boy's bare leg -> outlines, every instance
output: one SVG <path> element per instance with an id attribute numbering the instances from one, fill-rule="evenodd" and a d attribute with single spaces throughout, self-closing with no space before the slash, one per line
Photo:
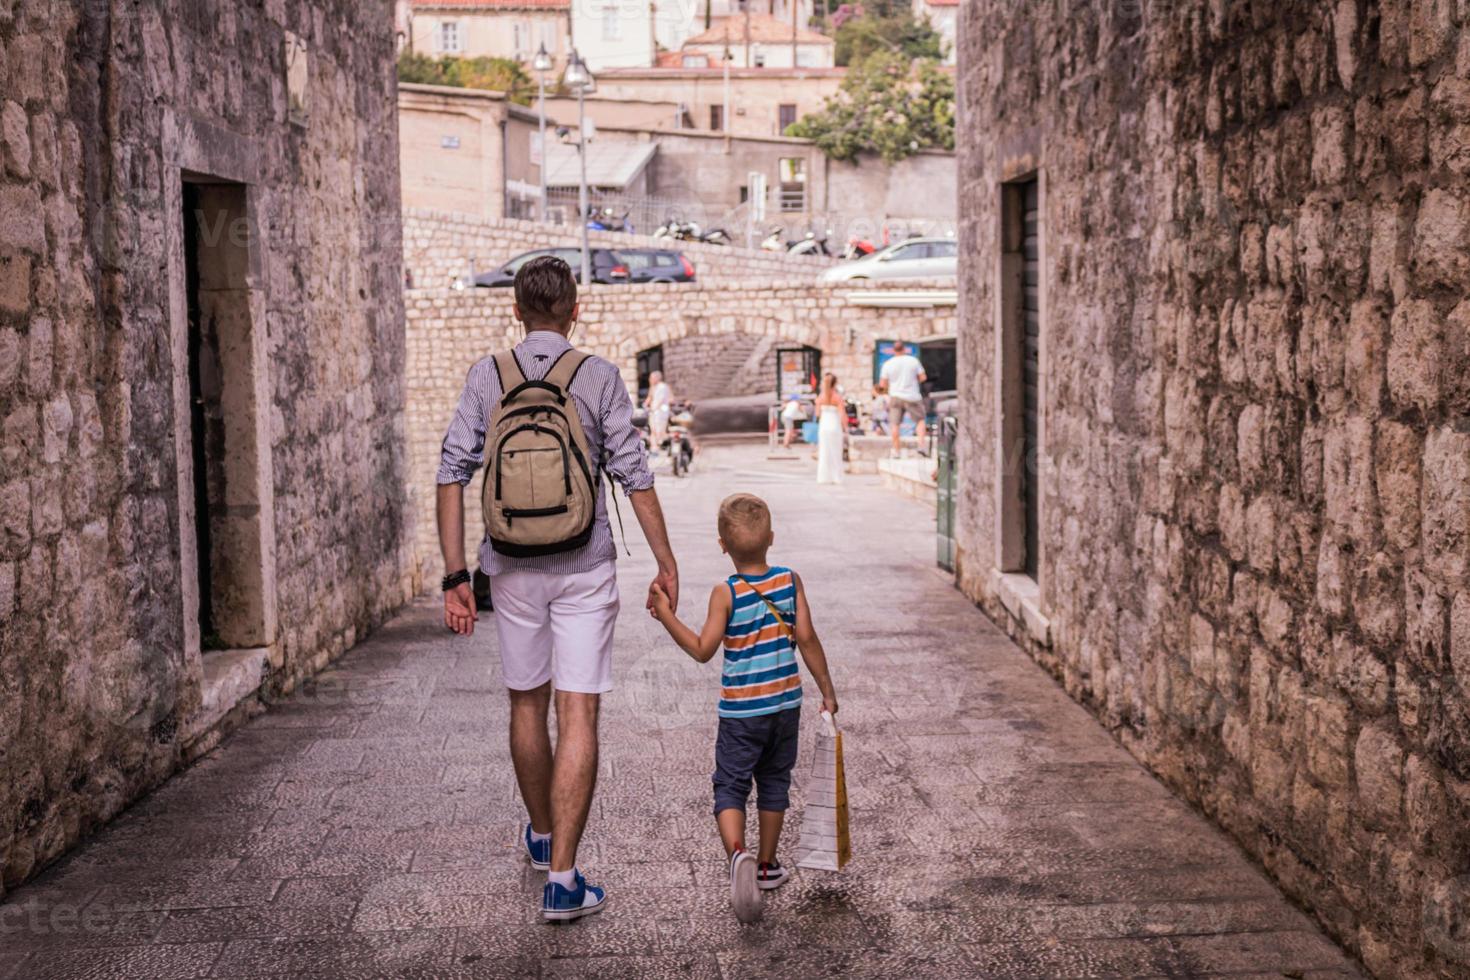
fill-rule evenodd
<path id="1" fill-rule="evenodd" d="M 551 785 L 551 808 L 553 831 L 551 871 L 571 871 L 575 865 L 577 851 L 586 822 L 595 786 L 598 762 L 598 739 L 597 735 L 599 695 L 562 691 L 556 691 L 558 735 Z"/>
<path id="2" fill-rule="evenodd" d="M 759 842 L 758 861 L 767 864 L 775 862 L 777 849 L 784 822 L 784 811 L 772 811 L 758 810 Z"/>
<path id="3" fill-rule="evenodd" d="M 552 685 L 548 682 L 537 688 L 526 691 L 510 690 L 510 748 L 518 784 L 533 830 L 541 835 L 552 833 L 551 786 L 553 766 L 552 748 L 547 725 Z"/>
<path id="4" fill-rule="evenodd" d="M 734 853 L 736 849 L 745 847 L 745 833 L 746 815 L 744 809 L 726 808 L 716 815 L 718 829 L 728 857 Z"/>

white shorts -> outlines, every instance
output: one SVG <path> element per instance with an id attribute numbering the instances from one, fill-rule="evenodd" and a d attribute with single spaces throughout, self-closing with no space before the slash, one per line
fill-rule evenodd
<path id="1" fill-rule="evenodd" d="M 532 690 L 552 680 L 557 690 L 581 693 L 604 693 L 612 689 L 611 668 L 614 628 L 620 607 L 615 561 L 608 561 L 587 572 L 563 574 L 518 570 L 489 576 L 505 686 L 513 690 Z"/>

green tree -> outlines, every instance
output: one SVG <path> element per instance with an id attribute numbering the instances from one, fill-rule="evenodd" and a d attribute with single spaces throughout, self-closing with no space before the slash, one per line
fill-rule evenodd
<path id="1" fill-rule="evenodd" d="M 827 100 L 822 111 L 804 116 L 786 129 L 786 135 L 811 139 L 831 158 L 852 161 L 864 152 L 876 153 L 890 164 L 923 149 L 954 149 L 955 90 L 952 76 L 931 60 L 912 61 L 903 55 L 879 51 L 849 71 L 838 93 Z"/>
<path id="2" fill-rule="evenodd" d="M 837 66 L 857 66 L 874 53 L 883 52 L 898 53 L 910 59 L 927 59 L 942 60 L 945 54 L 943 38 L 927 19 L 921 22 L 906 12 L 886 15 L 876 12 L 869 12 L 844 20 L 834 33 L 834 55 Z"/>
<path id="3" fill-rule="evenodd" d="M 457 87 L 504 92 L 516 103 L 530 104 L 532 81 L 523 66 L 511 59 L 488 57 L 461 58 L 448 56 L 436 58 L 406 50 L 398 58 L 398 77 L 401 82 Z"/>

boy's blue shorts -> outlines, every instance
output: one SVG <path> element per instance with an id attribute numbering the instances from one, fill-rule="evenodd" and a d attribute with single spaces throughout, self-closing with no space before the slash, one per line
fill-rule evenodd
<path id="1" fill-rule="evenodd" d="M 799 739 L 800 707 L 744 718 L 720 717 L 715 754 L 716 767 L 713 776 L 714 814 L 726 809 L 744 809 L 754 781 L 757 792 L 757 806 L 760 811 L 784 811 L 788 809 L 791 774 L 797 759 Z"/>

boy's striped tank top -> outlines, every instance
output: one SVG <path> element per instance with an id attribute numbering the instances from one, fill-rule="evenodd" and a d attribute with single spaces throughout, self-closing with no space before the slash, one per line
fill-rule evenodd
<path id="1" fill-rule="evenodd" d="M 723 690 L 717 713 L 723 717 L 752 717 L 800 707 L 802 697 L 799 669 L 790 632 L 783 628 L 763 596 L 778 608 L 786 625 L 794 632 L 796 617 L 796 594 L 794 573 L 788 568 L 772 567 L 762 576 L 730 576 L 727 580 L 732 596 L 732 610 L 725 630 L 722 680 Z"/>

